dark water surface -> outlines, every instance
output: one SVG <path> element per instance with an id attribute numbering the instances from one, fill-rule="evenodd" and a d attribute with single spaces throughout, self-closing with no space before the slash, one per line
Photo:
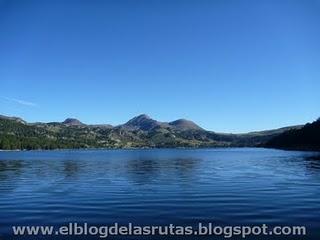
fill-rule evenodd
<path id="1" fill-rule="evenodd" d="M 87 222 L 91 224 L 105 225 L 117 222 L 121 224 L 133 223 L 143 225 L 162 224 L 189 225 L 211 222 L 218 225 L 255 225 L 263 223 L 273 225 L 307 225 L 308 236 L 300 239 L 320 239 L 320 161 L 318 153 L 259 149 L 234 149 L 160 150 L 88 150 L 5 152 L 0 152 L 0 239 L 11 239 L 11 225 L 62 225 L 69 222 Z M 275 239 L 294 239 L 288 236 Z"/>

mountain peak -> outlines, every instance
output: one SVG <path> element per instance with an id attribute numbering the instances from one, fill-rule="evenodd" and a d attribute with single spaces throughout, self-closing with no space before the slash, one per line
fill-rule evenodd
<path id="1" fill-rule="evenodd" d="M 173 121 L 168 124 L 178 129 L 183 130 L 203 130 L 202 128 L 193 122 L 189 120 L 185 119 L 180 119 Z"/>
<path id="2" fill-rule="evenodd" d="M 131 120 L 136 119 L 151 119 L 151 117 L 149 115 L 145 114 L 141 114 L 137 116 L 131 119 Z"/>
<path id="3" fill-rule="evenodd" d="M 133 118 L 126 123 L 120 126 L 129 130 L 141 130 L 146 131 L 151 130 L 151 129 L 160 125 L 161 125 L 161 123 L 151 118 L 147 115 L 146 114 L 142 114 Z"/>
<path id="4" fill-rule="evenodd" d="M 77 119 L 73 118 L 68 118 L 66 119 L 61 123 L 72 126 L 77 126 L 84 125 L 82 122 Z"/>

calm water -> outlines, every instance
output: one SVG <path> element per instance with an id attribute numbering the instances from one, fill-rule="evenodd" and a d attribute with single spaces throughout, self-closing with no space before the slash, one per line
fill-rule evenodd
<path id="1" fill-rule="evenodd" d="M 161 224 L 192 225 L 202 222 L 212 222 L 223 225 L 253 225 L 265 223 L 272 225 L 307 225 L 309 235 L 306 239 L 320 239 L 320 164 L 319 153 L 258 149 L 235 149 L 168 150 L 139 150 L 55 151 L 0 152 L 0 235 L 0 239 L 7 239 L 11 234 L 11 225 L 60 225 L 70 222 L 87 222 L 91 224 L 112 224 L 116 222 L 126 224 L 130 222 L 137 224 Z M 294 239 L 289 237 L 280 239 Z"/>

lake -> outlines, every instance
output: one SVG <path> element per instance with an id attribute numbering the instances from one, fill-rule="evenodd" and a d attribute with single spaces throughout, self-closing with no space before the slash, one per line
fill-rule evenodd
<path id="1" fill-rule="evenodd" d="M 124 224 L 132 223 L 140 225 L 165 225 L 171 223 L 177 225 L 194 225 L 200 222 L 207 223 L 211 222 L 217 225 L 256 225 L 260 224 L 281 225 L 306 225 L 308 237 L 296 239 L 320 239 L 320 154 L 313 152 L 287 151 L 268 149 L 246 148 L 224 148 L 219 149 L 157 149 L 135 150 L 75 150 L 0 152 L 0 239 L 12 238 L 12 225 L 51 225 L 58 226 L 71 222 L 87 222 L 93 225 L 106 225 L 115 223 Z M 14 239 L 40 239 L 26 236 Z M 281 237 L 276 239 L 295 239 L 291 237 Z M 144 239 L 139 236 L 131 239 Z M 168 239 L 162 236 L 158 239 Z M 127 236 L 119 239 L 129 239 Z M 274 239 L 270 235 L 267 239 Z M 263 239 L 258 237 L 249 239 Z"/>

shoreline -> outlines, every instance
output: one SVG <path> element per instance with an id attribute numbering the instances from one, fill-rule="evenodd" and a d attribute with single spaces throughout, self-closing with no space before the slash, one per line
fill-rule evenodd
<path id="1" fill-rule="evenodd" d="M 100 151 L 121 150 L 163 150 L 167 149 L 168 150 L 190 150 L 213 149 L 211 150 L 218 149 L 230 149 L 234 148 L 239 149 L 267 149 L 274 150 L 291 151 L 312 152 L 320 152 L 320 149 L 309 149 L 303 148 L 299 149 L 285 148 L 274 148 L 270 147 L 252 146 L 232 146 L 224 147 L 218 146 L 216 147 L 152 147 L 130 148 L 69 148 L 47 149 L 29 149 L 31 150 L 24 149 L 8 150 L 4 149 L 0 149 L 0 153 L 3 152 L 26 152 L 47 151 L 79 151 Z"/>

